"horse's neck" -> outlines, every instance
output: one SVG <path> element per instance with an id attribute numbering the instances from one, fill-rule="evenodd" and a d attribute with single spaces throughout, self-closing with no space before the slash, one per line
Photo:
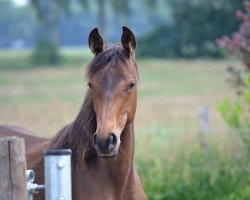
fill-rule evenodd
<path id="1" fill-rule="evenodd" d="M 134 152 L 134 140 L 133 123 L 131 123 L 126 126 L 121 134 L 121 143 L 118 154 L 112 158 L 106 158 L 100 157 L 96 155 L 92 157 L 86 161 L 85 166 L 77 170 L 73 170 L 73 187 L 74 199 L 82 199 L 79 197 L 83 196 L 90 199 L 121 199 L 127 189 L 134 186 L 134 170 L 133 166 Z"/>
<path id="2" fill-rule="evenodd" d="M 102 158 L 98 157 L 99 160 L 101 164 L 98 166 L 102 167 L 102 168 L 99 175 L 101 176 L 105 173 L 110 181 L 109 182 L 110 185 L 105 186 L 112 188 L 116 193 L 115 195 L 118 199 L 119 195 L 121 197 L 124 193 L 129 184 L 131 186 L 134 180 L 133 178 L 134 172 L 133 162 L 134 158 L 134 130 L 133 123 L 130 123 L 130 124 L 126 126 L 121 134 L 121 144 L 117 155 L 113 158 Z"/>
<path id="3" fill-rule="evenodd" d="M 90 198 L 96 191 L 92 191 L 93 187 L 90 183 L 95 183 L 97 188 L 99 187 L 100 191 L 105 188 L 112 188 L 118 193 L 114 196 L 119 196 L 123 193 L 127 186 L 133 182 L 133 178 L 134 140 L 134 127 L 133 122 L 125 126 L 125 127 L 121 134 L 121 144 L 117 156 L 110 158 L 103 158 L 98 156 L 92 145 L 92 137 L 96 129 L 96 117 L 94 112 L 92 99 L 87 96 L 77 117 L 73 123 L 63 128 L 51 142 L 50 147 L 55 148 L 69 148 L 73 150 L 73 156 L 72 154 L 73 164 L 73 182 L 74 194 L 82 194 L 83 191 L 87 197 L 87 193 L 90 193 Z M 106 190 L 107 194 L 110 192 Z"/>

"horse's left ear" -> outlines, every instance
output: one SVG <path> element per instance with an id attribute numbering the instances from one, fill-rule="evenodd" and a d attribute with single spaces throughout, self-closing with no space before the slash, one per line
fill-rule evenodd
<path id="1" fill-rule="evenodd" d="M 136 41 L 135 37 L 133 33 L 130 29 L 125 26 L 123 26 L 123 31 L 121 39 L 121 43 L 123 47 L 124 50 L 130 55 L 134 56 L 135 54 L 136 45 Z"/>
<path id="2" fill-rule="evenodd" d="M 90 50 L 96 55 L 99 53 L 101 53 L 103 51 L 104 43 L 102 37 L 100 36 L 97 28 L 95 28 L 90 32 L 88 40 Z"/>

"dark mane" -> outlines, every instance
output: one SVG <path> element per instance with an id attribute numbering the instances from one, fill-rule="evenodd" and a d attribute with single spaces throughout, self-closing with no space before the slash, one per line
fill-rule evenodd
<path id="1" fill-rule="evenodd" d="M 79 113 L 74 121 L 70 124 L 61 129 L 52 140 L 48 148 L 55 149 L 63 149 L 68 148 L 72 150 L 72 158 L 73 168 L 77 168 L 81 167 L 84 163 L 91 155 L 95 155 L 92 146 L 92 137 L 96 129 L 96 116 L 94 111 L 93 102 L 91 96 L 88 91 L 82 106 Z"/>
<path id="2" fill-rule="evenodd" d="M 94 111 L 93 102 L 89 90 L 86 95 L 85 99 L 79 113 L 74 121 L 70 124 L 61 129 L 52 140 L 49 146 L 50 149 L 57 149 L 70 148 L 73 153 L 72 157 L 73 167 L 81 167 L 88 158 L 94 158 L 95 152 L 92 147 L 92 138 L 94 133 L 96 129 L 96 115 Z M 127 56 L 121 46 L 116 44 L 109 44 L 104 51 L 95 56 L 89 64 L 87 68 L 87 78 L 89 78 L 109 63 L 111 62 L 114 63 L 110 66 L 114 66 L 118 62 L 124 63 L 128 62 L 129 56 Z M 135 63 L 136 70 L 137 76 L 138 74 L 136 64 Z"/>

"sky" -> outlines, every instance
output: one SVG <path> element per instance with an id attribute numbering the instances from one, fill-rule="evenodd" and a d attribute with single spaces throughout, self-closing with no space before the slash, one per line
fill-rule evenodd
<path id="1" fill-rule="evenodd" d="M 22 6 L 22 5 L 26 5 L 27 4 L 29 0 L 11 0 L 16 4 Z"/>

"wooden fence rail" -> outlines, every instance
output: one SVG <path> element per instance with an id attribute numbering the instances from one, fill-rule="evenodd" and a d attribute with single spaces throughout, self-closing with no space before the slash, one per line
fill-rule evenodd
<path id="1" fill-rule="evenodd" d="M 0 139 L 0 200 L 26 200 L 26 166 L 25 147 L 24 140 L 20 138 L 14 137 L 5 137 Z"/>

